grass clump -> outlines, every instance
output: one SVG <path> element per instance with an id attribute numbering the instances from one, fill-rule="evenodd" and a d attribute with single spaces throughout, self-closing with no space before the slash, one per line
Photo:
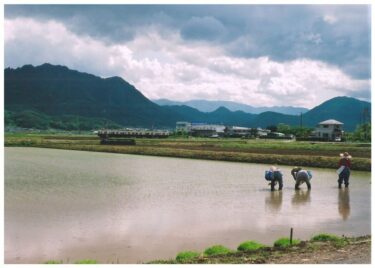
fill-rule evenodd
<path id="1" fill-rule="evenodd" d="M 297 239 L 293 239 L 292 242 L 292 244 L 290 244 L 290 239 L 286 237 L 282 237 L 284 238 L 281 238 L 275 241 L 274 244 L 275 247 L 285 248 L 290 246 L 292 245 L 296 245 L 300 243 L 301 241 Z"/>
<path id="2" fill-rule="evenodd" d="M 341 238 L 335 235 L 323 233 L 321 234 L 316 235 L 310 239 L 312 240 L 310 241 L 334 241 L 334 242 L 339 240 L 343 238 Z"/>
<path id="3" fill-rule="evenodd" d="M 168 259 L 170 260 L 155 260 L 148 262 L 145 263 L 147 264 L 178 264 L 178 262 L 177 261 L 173 259 Z"/>
<path id="4" fill-rule="evenodd" d="M 231 250 L 221 245 L 215 245 L 206 249 L 205 248 L 204 254 L 208 256 L 220 255 L 227 254 L 232 252 Z"/>
<path id="5" fill-rule="evenodd" d="M 242 243 L 238 246 L 237 250 L 242 251 L 252 251 L 260 249 L 265 247 L 266 246 L 255 241 L 253 241 L 249 240 L 251 241 L 246 241 Z"/>
<path id="6" fill-rule="evenodd" d="M 198 252 L 188 251 L 183 251 L 185 252 L 181 252 L 177 254 L 176 259 L 177 262 L 185 262 L 195 258 L 199 257 L 200 254 Z"/>
<path id="7" fill-rule="evenodd" d="M 85 260 L 81 260 L 74 263 L 76 264 L 97 264 L 97 261 L 96 260 L 86 259 Z"/>
<path id="8" fill-rule="evenodd" d="M 345 238 L 343 238 L 339 239 L 340 240 L 334 242 L 334 246 L 338 248 L 340 248 L 345 246 L 349 243 L 348 242 Z"/>
<path id="9" fill-rule="evenodd" d="M 348 242 L 345 238 L 339 237 L 335 235 L 331 234 L 321 233 L 323 234 L 319 234 L 311 238 L 311 241 L 316 242 L 316 241 L 321 242 L 325 242 L 329 241 L 334 243 L 334 246 L 338 247 L 342 247 L 348 244 Z"/>
<path id="10" fill-rule="evenodd" d="M 62 264 L 62 261 L 50 260 L 48 261 L 47 261 L 43 264 Z"/>

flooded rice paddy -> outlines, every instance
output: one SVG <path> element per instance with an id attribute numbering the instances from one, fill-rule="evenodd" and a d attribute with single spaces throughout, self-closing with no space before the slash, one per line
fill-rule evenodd
<path id="1" fill-rule="evenodd" d="M 103 153 L 30 148 L 5 148 L 5 263 L 42 263 L 48 260 L 62 260 L 65 264 L 84 259 L 94 259 L 101 263 L 135 263 L 174 258 L 178 252 L 186 250 L 202 251 L 213 244 L 221 244 L 234 249 L 245 240 L 256 240 L 269 245 L 279 237 L 287 236 L 293 226 L 295 238 L 308 239 L 314 234 L 325 232 L 351 236 L 370 234 L 371 173 L 367 172 L 352 172 L 349 189 L 337 189 L 337 176 L 334 170 L 313 168 L 312 191 L 308 192 L 304 184 L 299 192 L 294 190 L 294 181 L 290 174 L 291 167 L 281 166 L 284 176 L 284 189 L 280 192 L 271 192 L 264 178 L 264 172 L 270 165 L 223 162 Z"/>

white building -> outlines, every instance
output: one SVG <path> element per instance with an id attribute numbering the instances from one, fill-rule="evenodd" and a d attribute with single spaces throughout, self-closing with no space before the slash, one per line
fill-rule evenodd
<path id="1" fill-rule="evenodd" d="M 190 131 L 192 136 L 211 137 L 215 137 L 224 136 L 224 132 L 225 126 L 221 125 L 212 124 L 198 123 L 192 123 L 191 127 L 191 131 Z"/>
<path id="2" fill-rule="evenodd" d="M 252 129 L 250 128 L 245 127 L 231 126 L 227 126 L 225 129 L 225 133 L 227 136 L 234 137 L 247 137 L 251 136 L 252 132 Z"/>
<path id="3" fill-rule="evenodd" d="M 264 137 L 268 135 L 270 132 L 271 134 L 271 130 L 259 128 L 258 126 L 257 131 L 257 135 L 260 137 Z"/>
<path id="4" fill-rule="evenodd" d="M 275 137 L 280 137 L 278 138 L 285 137 L 285 134 L 284 133 L 276 132 L 272 132 L 268 134 L 268 136 Z"/>
<path id="5" fill-rule="evenodd" d="M 212 137 L 224 136 L 224 132 L 225 126 L 221 125 L 212 124 L 200 123 L 194 123 L 179 121 L 180 122 L 176 122 L 176 132 L 182 133 L 180 132 L 186 133 L 193 136 Z"/>
<path id="6" fill-rule="evenodd" d="M 180 121 L 178 122 L 176 122 L 176 132 L 180 132 L 189 133 L 191 130 L 192 124 L 190 122 L 186 122 Z"/>
<path id="7" fill-rule="evenodd" d="M 341 141 L 341 139 L 343 135 L 343 131 L 342 129 L 343 123 L 333 119 L 328 119 L 330 120 L 323 121 L 318 124 L 312 134 L 316 137 L 329 140 L 337 141 Z"/>

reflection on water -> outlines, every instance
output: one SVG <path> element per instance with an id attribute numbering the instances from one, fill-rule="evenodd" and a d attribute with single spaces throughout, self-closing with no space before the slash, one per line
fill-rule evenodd
<path id="1" fill-rule="evenodd" d="M 370 234 L 371 202 L 370 173 L 353 171 L 351 175 L 350 193 L 351 197 L 349 218 L 349 192 L 341 191 L 337 197 L 337 175 L 333 169 L 314 169 L 314 188 L 310 191 L 295 191 L 293 177 L 285 175 L 283 191 L 271 192 L 264 179 L 264 171 L 269 169 L 269 165 L 156 157 L 32 148 L 5 148 L 5 211 L 4 215 L 5 235 L 5 263 L 41 263 L 49 259 L 72 261 L 83 259 L 95 259 L 102 263 L 135 263 L 158 259 L 173 259 L 179 251 L 194 250 L 201 252 L 206 248 L 215 244 L 221 244 L 234 249 L 244 240 L 256 240 L 270 246 L 277 238 L 288 235 L 289 229 L 294 226 L 296 238 L 307 239 L 318 233 L 329 233 L 351 235 Z M 283 171 L 292 167 L 282 166 Z"/>
<path id="2" fill-rule="evenodd" d="M 343 220 L 347 220 L 350 214 L 350 199 L 349 188 L 342 188 L 338 190 L 338 210 Z"/>
<path id="3" fill-rule="evenodd" d="M 312 202 L 310 197 L 311 193 L 311 190 L 295 190 L 294 193 L 292 200 L 292 204 L 296 206 L 304 205 L 304 204 Z"/>
<path id="4" fill-rule="evenodd" d="M 280 191 L 270 191 L 266 196 L 265 200 L 266 208 L 268 208 L 273 211 L 278 211 L 281 209 L 282 203 L 283 192 L 282 190 Z"/>

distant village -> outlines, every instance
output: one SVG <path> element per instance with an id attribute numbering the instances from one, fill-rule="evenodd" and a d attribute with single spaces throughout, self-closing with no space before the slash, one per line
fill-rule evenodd
<path id="1" fill-rule="evenodd" d="M 176 134 L 186 134 L 195 137 L 206 137 L 217 138 L 224 137 L 247 138 L 255 138 L 253 137 L 262 138 L 285 139 L 293 139 L 296 137 L 291 134 L 287 134 L 279 132 L 273 132 L 269 129 L 240 127 L 238 126 L 229 126 L 214 124 L 183 122 L 176 122 Z M 329 119 L 319 123 L 311 133 L 309 138 L 317 140 L 336 141 L 341 141 L 343 136 L 343 123 L 333 119 Z"/>
<path id="2" fill-rule="evenodd" d="M 269 129 L 257 128 L 251 128 L 236 126 L 227 126 L 220 124 L 196 123 L 195 122 L 183 122 L 176 122 L 176 126 L 175 131 L 138 129 L 130 128 L 122 130 L 108 130 L 104 129 L 95 132 L 104 141 L 113 138 L 167 138 L 173 134 L 179 136 L 203 137 L 210 138 L 250 138 L 273 139 L 289 139 L 291 140 L 296 138 L 294 135 L 277 132 L 273 132 Z M 326 141 L 342 141 L 344 131 L 342 130 L 343 126 L 343 123 L 333 119 L 331 119 L 320 122 L 305 140 Z"/>

